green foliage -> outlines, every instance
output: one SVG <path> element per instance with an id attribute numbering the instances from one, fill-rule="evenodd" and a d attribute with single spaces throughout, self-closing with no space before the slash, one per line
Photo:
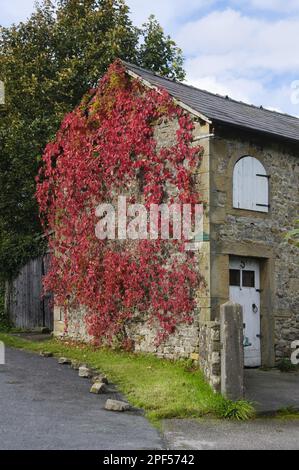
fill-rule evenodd
<path id="1" fill-rule="evenodd" d="M 133 406 L 143 408 L 147 417 L 154 423 L 158 425 L 160 420 L 168 418 L 199 418 L 210 415 L 219 418 L 243 420 L 252 418 L 255 414 L 252 405 L 244 401 L 234 403 L 213 392 L 211 388 L 205 381 L 202 373 L 198 370 L 185 368 L 189 365 L 183 361 L 173 361 L 163 360 L 151 355 L 134 354 L 106 349 L 100 349 L 87 345 L 66 343 L 55 340 L 40 342 L 30 342 L 15 336 L 0 334 L 0 339 L 8 346 L 37 352 L 48 351 L 58 356 L 63 356 L 87 364 L 93 368 L 106 374 L 111 381 L 118 385 L 119 390 L 124 393 Z"/>
<path id="2" fill-rule="evenodd" d="M 293 364 L 289 358 L 284 358 L 280 360 L 280 361 L 277 365 L 278 370 L 283 373 L 293 372 L 297 370 L 297 367 Z"/>
<path id="3" fill-rule="evenodd" d="M 217 415 L 221 418 L 233 420 L 244 421 L 254 418 L 255 414 L 255 410 L 252 404 L 246 401 L 242 400 L 235 402 L 228 400 L 223 399 L 219 406 L 217 410 Z"/>
<path id="4" fill-rule="evenodd" d="M 43 0 L 32 15 L 26 22 L 7 28 L 0 27 L 0 79 L 5 83 L 6 103 L 0 107 L 0 279 L 7 279 L 16 275 L 18 268 L 31 258 L 38 255 L 43 249 L 37 205 L 34 197 L 35 191 L 35 177 L 39 169 L 41 156 L 46 143 L 53 138 L 64 115 L 77 105 L 86 91 L 97 84 L 98 79 L 103 75 L 109 65 L 116 57 L 152 68 L 169 77 L 183 78 L 182 60 L 180 52 L 170 38 L 164 36 L 157 22 L 151 18 L 148 26 L 141 30 L 135 27 L 130 20 L 128 8 L 123 0 Z"/>
<path id="5" fill-rule="evenodd" d="M 184 80 L 185 76 L 185 73 L 183 69 L 183 58 L 181 49 L 178 48 L 170 36 L 165 36 L 164 31 L 154 16 L 152 14 L 147 23 L 143 25 L 143 30 L 142 32 L 144 41 L 140 48 L 139 62 L 145 67 L 155 72 L 159 71 L 159 73 L 170 78 L 180 80 Z"/>
<path id="6" fill-rule="evenodd" d="M 2 315 L 0 312 L 0 332 L 7 333 L 11 331 L 12 327 L 9 321 L 9 320 L 6 315 Z"/>

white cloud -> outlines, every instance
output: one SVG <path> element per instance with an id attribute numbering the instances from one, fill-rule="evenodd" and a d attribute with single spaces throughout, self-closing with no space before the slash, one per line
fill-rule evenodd
<path id="1" fill-rule="evenodd" d="M 299 11 L 299 0 L 240 0 L 234 0 L 232 1 L 235 5 L 242 6 L 247 5 L 260 10 L 267 10 L 280 12 L 288 14 L 293 11 Z"/>
<path id="2" fill-rule="evenodd" d="M 132 17 L 135 23 L 139 25 L 146 21 L 150 14 L 155 14 L 163 27 L 171 27 L 174 23 L 183 21 L 183 18 L 190 17 L 195 12 L 201 13 L 203 8 L 212 6 L 217 0 L 188 0 L 186 3 L 186 0 L 153 0 L 149 1 L 141 0 L 127 0 L 127 3 L 131 10 Z"/>
<path id="3" fill-rule="evenodd" d="M 299 18 L 286 18 L 278 20 L 266 20 L 260 17 L 251 17 L 231 9 L 221 11 L 215 11 L 195 21 L 188 22 L 182 26 L 176 38 L 182 47 L 187 57 L 186 66 L 188 81 L 194 85 L 217 93 L 230 96 L 236 99 L 255 104 L 284 110 L 298 114 L 298 109 L 295 109 L 290 100 L 292 80 L 288 78 L 298 71 L 299 79 L 299 55 L 297 49 L 299 34 Z"/>
<path id="4" fill-rule="evenodd" d="M 141 26 L 151 13 L 155 14 L 167 32 L 174 36 L 178 44 L 184 51 L 188 81 L 196 86 L 241 100 L 298 114 L 299 105 L 292 105 L 290 97 L 292 92 L 290 83 L 295 79 L 299 79 L 299 56 L 298 52 L 299 34 L 299 0 L 217 0 L 152 0 L 148 2 L 144 0 L 127 0 L 134 23 Z M 8 24 L 22 20 L 29 16 L 33 9 L 34 0 L 0 0 L 0 24 Z M 227 10 L 217 10 L 217 6 L 226 3 Z"/>
<path id="5" fill-rule="evenodd" d="M 293 106 L 291 102 L 291 88 L 287 85 L 268 86 L 266 82 L 258 79 L 235 78 L 234 76 L 221 77 L 211 76 L 205 76 L 200 78 L 188 79 L 187 83 L 201 89 L 205 90 L 225 96 L 227 95 L 232 98 L 249 104 L 253 104 L 257 106 L 262 106 L 268 109 L 280 112 L 288 112 L 291 114 L 297 115 L 299 111 L 299 106 Z"/>
<path id="6" fill-rule="evenodd" d="M 285 19 L 272 22 L 257 18 L 247 17 L 234 10 L 229 9 L 224 11 L 216 11 L 196 21 L 185 24 L 177 35 L 177 39 L 187 55 L 196 57 L 197 66 L 204 74 L 225 72 L 234 69 L 236 74 L 255 69 L 265 69 L 280 73 L 290 70 L 299 69 L 298 39 L 299 35 L 299 19 Z"/>
<path id="7" fill-rule="evenodd" d="M 248 80 L 244 78 L 236 78 L 232 76 L 223 78 L 222 79 L 212 75 L 210 76 L 204 76 L 200 78 L 195 79 L 188 79 L 187 83 L 199 88 L 202 89 L 225 96 L 227 95 L 237 100 L 246 102 L 250 102 L 251 96 L 258 96 L 264 93 L 263 85 L 259 82 L 255 80 Z"/>

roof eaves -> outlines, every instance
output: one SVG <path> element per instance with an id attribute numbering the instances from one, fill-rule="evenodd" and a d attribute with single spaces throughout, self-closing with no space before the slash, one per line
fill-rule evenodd
<path id="1" fill-rule="evenodd" d="M 246 126 L 241 124 L 229 122 L 222 120 L 218 118 L 216 118 L 212 120 L 215 125 L 218 124 L 226 128 L 232 128 L 242 130 L 246 132 L 252 132 L 261 136 L 265 135 L 269 137 L 274 138 L 278 141 L 281 140 L 290 142 L 290 143 L 298 145 L 298 139 L 294 138 L 290 136 L 286 136 L 275 133 L 277 132 L 272 132 L 259 129 L 255 127 L 246 125 Z"/>

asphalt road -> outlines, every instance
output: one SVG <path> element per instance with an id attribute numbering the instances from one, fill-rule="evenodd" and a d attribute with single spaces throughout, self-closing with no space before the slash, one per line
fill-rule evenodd
<path id="1" fill-rule="evenodd" d="M 190 450 L 299 450 L 299 419 L 287 421 L 267 418 L 246 422 L 242 422 L 207 420 L 166 420 L 163 427 L 167 447 L 172 449 L 179 450 L 187 449 Z"/>
<path id="2" fill-rule="evenodd" d="M 34 354 L 8 349 L 6 353 L 6 366 L 0 365 L 0 450 L 142 450 L 170 449 L 175 450 L 227 450 L 232 449 L 265 450 L 280 449 L 289 450 L 294 449 L 299 450 L 299 420 L 284 421 L 267 418 L 243 423 L 211 420 L 165 420 L 163 424 L 164 439 L 139 412 L 114 413 L 103 410 L 106 398 L 121 398 L 116 394 L 97 396 L 89 394 L 90 380 L 78 378 L 78 373 L 67 366 L 59 365 L 56 359 L 46 359 Z"/>
<path id="3" fill-rule="evenodd" d="M 108 412 L 103 409 L 107 398 L 115 398 L 111 395 L 96 396 L 89 393 L 90 381 L 78 377 L 78 372 L 73 370 L 68 366 L 58 365 L 57 360 L 52 358 L 46 359 L 34 354 L 8 349 L 6 353 L 6 365 L 0 365 L 0 450 L 7 450 L 112 450 L 134 450 L 145 449 L 154 450 L 163 448 L 162 440 L 159 434 L 140 413 L 133 412 L 121 413 Z"/>

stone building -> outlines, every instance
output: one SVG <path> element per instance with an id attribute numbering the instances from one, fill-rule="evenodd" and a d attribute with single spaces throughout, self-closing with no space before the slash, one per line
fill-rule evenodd
<path id="1" fill-rule="evenodd" d="M 272 367 L 281 357 L 291 357 L 291 342 L 299 338 L 299 279 L 298 248 L 285 242 L 284 233 L 292 228 L 298 215 L 299 149 L 299 119 L 294 117 L 239 102 L 166 79 L 133 65 L 125 64 L 129 75 L 142 81 L 145 87 L 166 89 L 179 105 L 190 113 L 195 123 L 194 142 L 203 146 L 204 153 L 197 177 L 198 188 L 207 203 L 204 218 L 204 232 L 210 236 L 202 245 L 198 261 L 206 282 L 205 290 L 198 292 L 198 310 L 194 313 L 196 321 L 190 326 L 184 325 L 160 347 L 154 347 L 155 332 L 142 320 L 133 322 L 128 329 L 128 335 L 133 339 L 136 351 L 155 353 L 161 357 L 174 358 L 182 357 L 196 360 L 215 389 L 219 389 L 220 379 L 220 355 L 221 351 L 219 322 L 220 306 L 230 300 L 243 305 L 245 366 L 254 367 Z M 84 311 L 79 310 L 68 314 L 68 335 L 78 339 L 88 339 L 84 325 Z M 175 127 L 166 125 L 156 131 L 161 143 L 175 141 Z M 64 328 L 60 310 L 57 306 L 55 312 L 55 335 L 61 335 Z"/>

